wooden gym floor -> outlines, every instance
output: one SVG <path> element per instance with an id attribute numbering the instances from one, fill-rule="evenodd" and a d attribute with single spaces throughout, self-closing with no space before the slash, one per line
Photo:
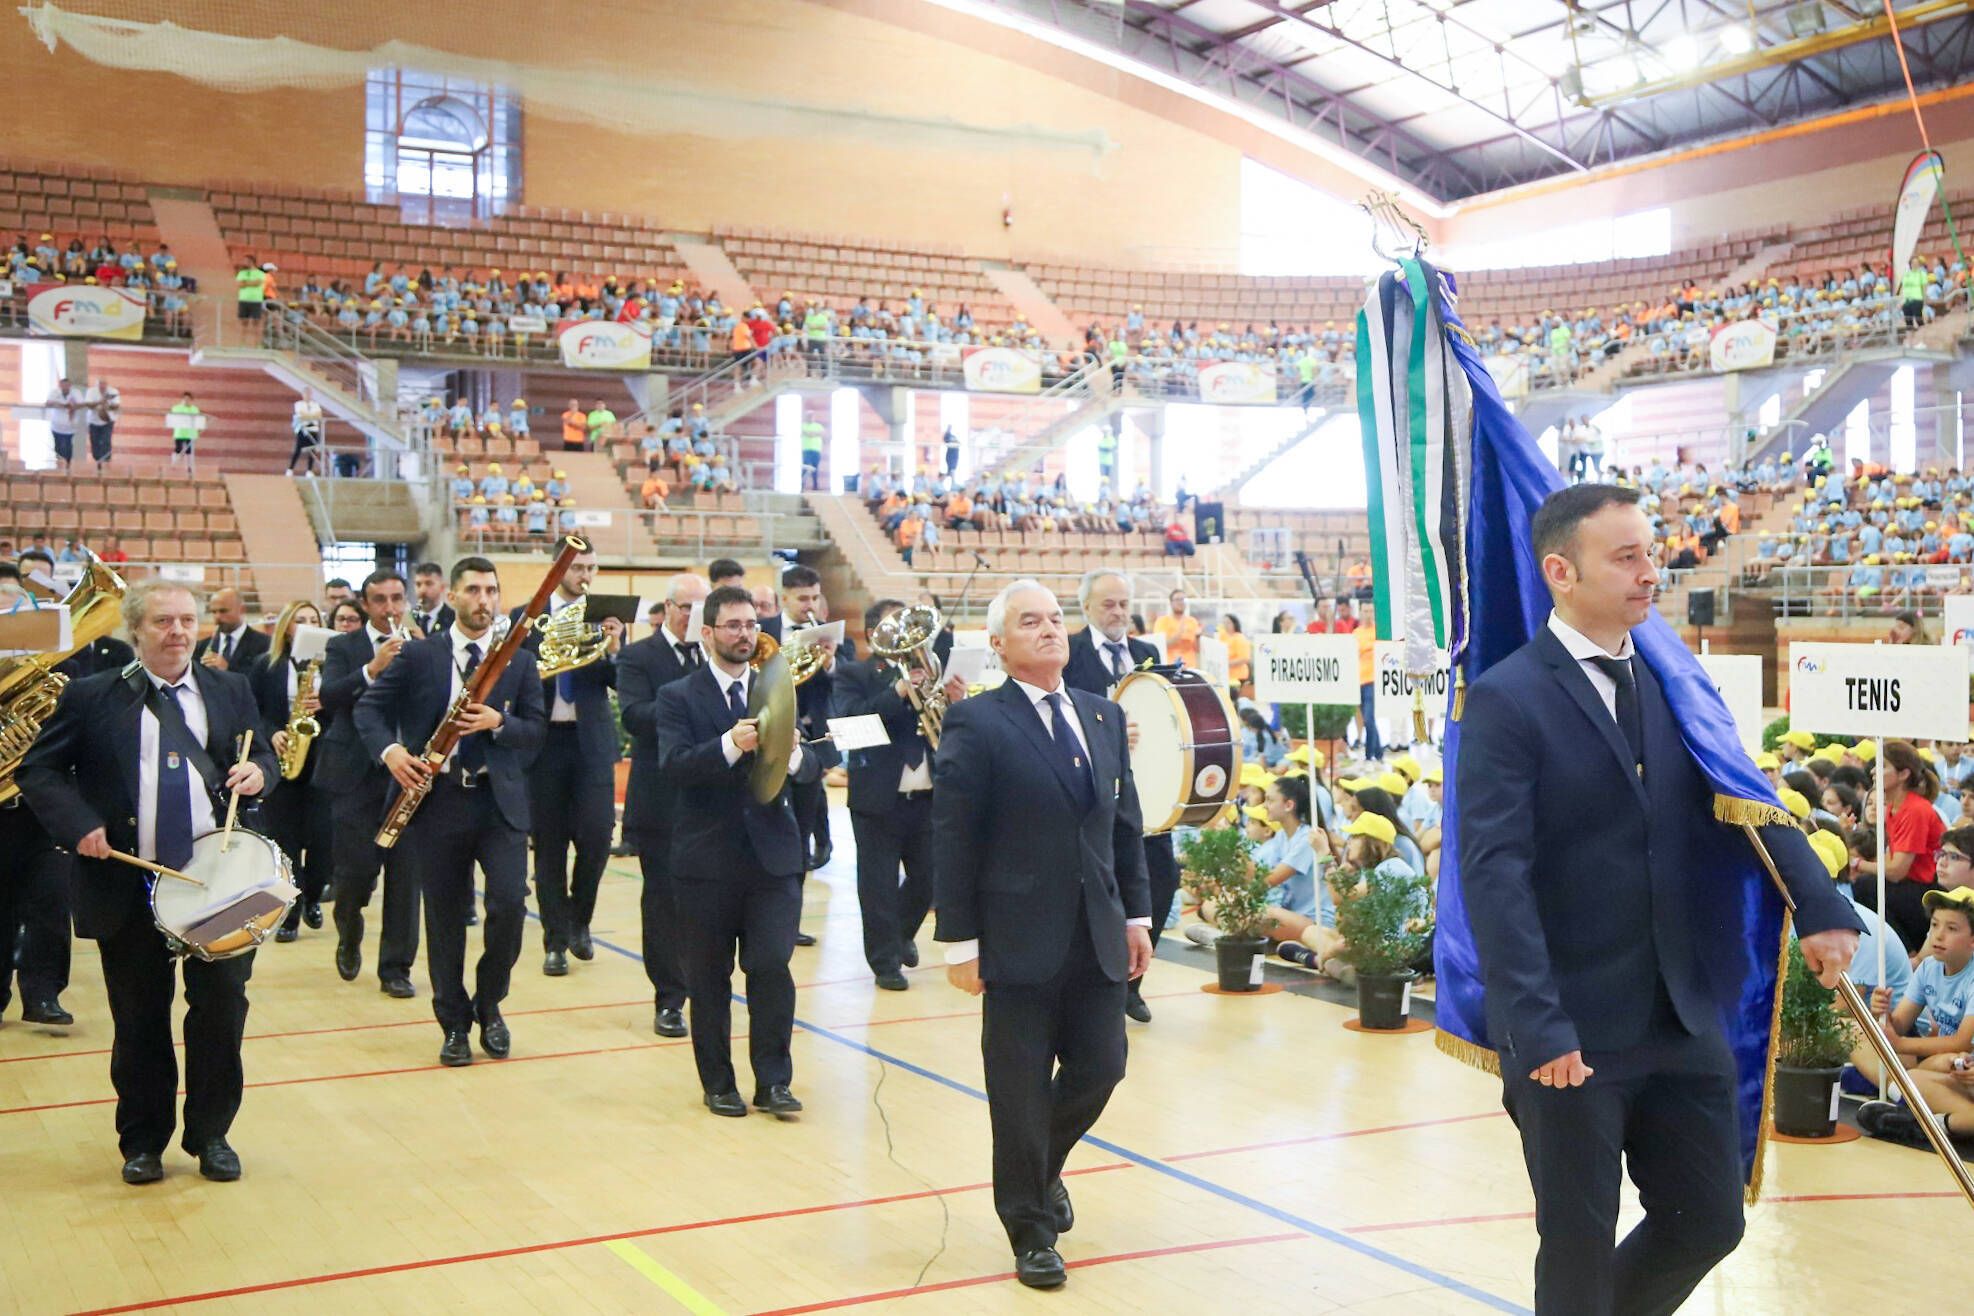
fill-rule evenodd
<path id="1" fill-rule="evenodd" d="M 245 1053 L 249 1091 L 231 1138 L 247 1170 L 239 1184 L 209 1184 L 174 1146 L 162 1185 L 133 1189 L 119 1182 L 107 1068 L 108 1022 L 93 942 L 76 943 L 71 1035 L 58 1038 L 9 1018 L 0 1045 L 0 1311 L 395 1312 L 973 1313 L 978 1311 L 1409 1313 L 1525 1310 L 1531 1300 L 1532 1204 L 1495 1080 L 1440 1056 L 1428 1035 L 1368 1037 L 1343 1030 L 1349 1009 L 1303 991 L 1236 1000 L 1203 994 L 1211 957 L 1171 937 L 1146 984 L 1156 1022 L 1131 1028 L 1131 1072 L 1069 1172 L 1078 1223 L 1061 1247 L 1073 1276 L 1055 1295 L 1021 1290 L 992 1208 L 975 1002 L 946 986 L 927 932 L 909 993 L 878 993 L 861 961 L 849 819 L 837 805 L 835 859 L 808 886 L 804 925 L 822 945 L 797 952 L 796 1091 L 809 1108 L 798 1121 L 716 1119 L 702 1109 L 686 1042 L 657 1039 L 640 962 L 636 861 L 612 861 L 594 927 L 599 954 L 560 980 L 543 978 L 533 923 L 505 1010 L 515 1037 L 512 1059 L 443 1070 L 421 964 L 416 1001 L 392 1002 L 375 987 L 375 907 L 363 976 L 347 985 L 334 976 L 329 928 L 258 954 Z M 1883 1259 L 1970 1223 L 1931 1156 L 1866 1142 L 1836 1147 L 1771 1146 L 1766 1202 L 1752 1211 L 1747 1241 L 1687 1310 L 1737 1313 L 1861 1307 L 1883 1301 Z"/>

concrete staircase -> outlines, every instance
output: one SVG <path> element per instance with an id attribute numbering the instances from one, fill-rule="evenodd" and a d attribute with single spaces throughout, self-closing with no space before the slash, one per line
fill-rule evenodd
<path id="1" fill-rule="evenodd" d="M 578 509 L 587 512 L 608 512 L 612 520 L 607 532 L 601 529 L 591 532 L 599 558 L 609 560 L 648 561 L 657 555 L 657 547 L 617 469 L 606 452 L 566 452 L 556 456 L 556 465 L 567 472 L 571 495 Z"/>
<path id="2" fill-rule="evenodd" d="M 708 239 L 669 232 L 662 237 L 673 246 L 693 278 L 700 286 L 718 294 L 724 305 L 737 313 L 746 310 L 759 300 L 759 296 L 721 247 Z"/>
<path id="3" fill-rule="evenodd" d="M 416 544 L 426 539 L 426 484 L 394 479 L 344 479 L 311 476 L 289 481 L 298 487 L 302 504 L 319 543 L 362 542 Z"/>
<path id="4" fill-rule="evenodd" d="M 1060 344 L 1079 340 L 1079 331 L 1033 279 L 1026 272 L 1004 262 L 980 260 L 977 267 L 1022 317 L 1048 342 Z"/>
<path id="5" fill-rule="evenodd" d="M 1262 474 L 1274 463 L 1312 436 L 1333 415 L 1328 409 L 1317 408 L 1312 419 L 1307 419 L 1302 427 L 1269 449 L 1221 486 L 1218 491 L 1228 501 L 1238 502 L 1241 490 L 1251 481 Z"/>
<path id="6" fill-rule="evenodd" d="M 245 555 L 253 571 L 257 591 L 264 607 L 276 610 L 292 599 L 320 597 L 322 582 L 320 542 L 311 529 L 312 522 L 298 486 L 303 483 L 280 475 L 227 474 L 224 478 L 242 538 Z"/>

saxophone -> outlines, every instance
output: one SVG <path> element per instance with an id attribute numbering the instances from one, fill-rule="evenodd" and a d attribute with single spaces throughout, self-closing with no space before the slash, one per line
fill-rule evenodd
<path id="1" fill-rule="evenodd" d="M 301 711 L 303 703 L 314 693 L 322 660 L 316 657 L 308 662 L 298 676 L 295 698 L 291 706 L 291 714 L 285 729 L 287 738 L 285 747 L 278 755 L 280 774 L 284 780 L 295 780 L 303 771 L 312 742 L 322 732 L 318 720 L 311 714 Z"/>

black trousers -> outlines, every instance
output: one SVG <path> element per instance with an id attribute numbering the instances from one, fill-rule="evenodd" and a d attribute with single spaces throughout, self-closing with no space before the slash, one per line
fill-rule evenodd
<path id="1" fill-rule="evenodd" d="M 55 847 L 30 810 L 18 801 L 10 807 L 0 807 L 0 1010 L 9 1003 L 17 976 L 21 1002 L 55 1002 L 69 984 L 71 961 L 71 928 L 68 886 L 70 858 Z"/>
<path id="2" fill-rule="evenodd" d="M 373 840 L 384 813 L 384 786 L 381 780 L 367 780 L 354 790 L 336 795 L 332 805 L 334 836 L 332 848 L 335 896 L 334 919 L 340 941 L 361 946 L 365 933 L 364 912 L 377 888 L 380 866 L 384 875 L 382 930 L 378 958 L 379 981 L 408 978 L 419 948 L 420 865 L 407 857 L 407 836 L 388 851 L 377 846 Z"/>
<path id="3" fill-rule="evenodd" d="M 881 974 L 900 970 L 902 948 L 916 937 L 930 909 L 933 894 L 932 799 L 930 790 L 897 799 L 884 813 L 851 811 L 851 818 L 856 848 L 857 888 L 862 919 L 864 954 L 873 973 Z"/>
<path id="4" fill-rule="evenodd" d="M 806 854 L 812 857 L 831 844 L 826 788 L 820 775 L 816 780 L 808 782 L 795 782 L 790 784 L 790 799 L 802 836 Z"/>
<path id="5" fill-rule="evenodd" d="M 466 790 L 451 775 L 440 777 L 394 848 L 415 854 L 426 919 L 427 958 L 435 1018 L 450 1032 L 498 1018 L 522 944 L 527 876 L 526 835 L 507 824 L 488 785 Z M 464 982 L 469 916 L 474 902 L 474 864 L 478 864 L 485 882 L 482 952 L 476 966 L 474 991 L 469 995 Z"/>
<path id="6" fill-rule="evenodd" d="M 125 1158 L 141 1153 L 163 1154 L 174 1130 L 179 1070 L 171 1032 L 178 962 L 168 951 L 163 935 L 146 919 L 133 915 L 117 933 L 98 942 L 113 1027 L 111 1078 L 117 1095 L 116 1122 L 120 1149 Z M 240 1107 L 243 1087 L 241 1047 L 248 1007 L 246 991 L 256 951 L 211 963 L 190 957 L 182 960 L 187 1010 L 184 1025 L 186 1087 L 183 1146 L 190 1152 L 227 1133 Z"/>
<path id="7" fill-rule="evenodd" d="M 722 873 L 708 880 L 680 877 L 675 884 L 679 952 L 689 996 L 691 1042 L 702 1089 L 709 1094 L 738 1090 L 731 1054 L 732 975 L 737 957 L 744 978 L 749 1016 L 749 1057 L 756 1090 L 793 1080 L 790 1050 L 796 991 L 789 965 L 801 911 L 801 880 L 798 876 L 774 877 L 757 870 L 750 873 Z"/>
<path id="8" fill-rule="evenodd" d="M 1143 840 L 1147 869 L 1152 921 L 1149 931 L 1151 943 L 1156 947 L 1163 931 L 1179 886 L 1180 877 L 1171 834 L 1146 835 Z"/>
<path id="9" fill-rule="evenodd" d="M 284 926 L 291 928 L 299 926 L 305 904 L 319 903 L 329 889 L 333 873 L 333 840 L 336 832 L 331 796 L 308 783 L 306 773 L 302 779 L 285 782 L 260 804 L 260 825 L 281 848 L 294 868 L 294 881 L 303 894 L 288 913 Z"/>
<path id="10" fill-rule="evenodd" d="M 594 911 L 598 888 L 608 860 L 614 820 L 614 781 L 609 762 L 585 763 L 580 751 L 577 723 L 550 723 L 541 751 L 527 773 L 533 826 L 534 879 L 545 950 L 566 950 L 576 932 L 589 927 Z M 571 845 L 575 848 L 573 870 L 568 862 Z"/>
<path id="11" fill-rule="evenodd" d="M 670 836 L 666 831 L 639 828 L 630 835 L 638 855 L 643 878 L 640 906 L 642 929 L 642 955 L 645 973 L 653 988 L 656 1008 L 682 1009 L 686 1004 L 688 991 L 680 954 L 677 888 L 670 866 Z"/>
<path id="12" fill-rule="evenodd" d="M 1504 1053 L 1504 1105 L 1518 1127 L 1537 1207 L 1536 1311 L 1542 1316 L 1644 1316 L 1675 1311 L 1705 1275 L 1737 1246 L 1744 1230 L 1734 1061 L 1721 1034 L 1694 1037 L 1662 1021 L 1645 1042 L 1620 1052 L 1585 1052 L 1585 1061 L 1595 1072 L 1586 1085 L 1572 1089 L 1546 1088 L 1526 1076 L 1537 1061 L 1515 1061 Z M 1615 1241 L 1622 1173 L 1626 1168 L 1640 1195 L 1646 1216 L 1620 1243 Z"/>
<path id="13" fill-rule="evenodd" d="M 996 1209 L 1016 1253 L 1054 1245 L 1057 1238 L 1047 1194 L 1076 1142 L 1093 1126 L 1125 1072 L 1127 1049 L 1124 1016 L 1126 983 L 1107 979 L 1096 961 L 1086 920 L 1079 912 L 1079 927 L 1061 968 L 1051 980 L 1037 984 L 987 983 L 983 1007 L 982 1052 L 992 1134 L 993 1191 Z"/>

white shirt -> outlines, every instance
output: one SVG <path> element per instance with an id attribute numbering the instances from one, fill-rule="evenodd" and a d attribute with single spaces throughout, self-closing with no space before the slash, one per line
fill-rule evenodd
<path id="1" fill-rule="evenodd" d="M 323 409 L 318 402 L 306 400 L 298 400 L 293 407 L 293 423 L 315 422 L 319 423 L 323 416 Z"/>
<path id="2" fill-rule="evenodd" d="M 84 396 L 72 388 L 66 391 L 56 388 L 49 393 L 45 415 L 52 432 L 70 434 L 74 432 L 76 422 L 74 413 L 69 408 L 78 407 L 84 402 Z"/>
<path id="3" fill-rule="evenodd" d="M 1635 649 L 1630 633 L 1626 633 L 1616 653 L 1610 653 L 1562 620 L 1553 610 L 1548 621 L 1548 626 L 1585 673 L 1610 716 L 1616 721 L 1616 685 L 1613 679 L 1591 660 L 1598 658 L 1613 658 L 1628 660 L 1634 657 Z"/>
<path id="4" fill-rule="evenodd" d="M 230 666 L 233 657 L 248 628 L 244 620 L 237 627 L 231 630 L 220 628 L 215 630 L 208 650 L 228 660 Z"/>
<path id="5" fill-rule="evenodd" d="M 479 661 L 484 661 L 490 654 L 494 645 L 491 631 L 476 638 L 467 635 L 455 624 L 447 633 L 451 643 L 451 675 L 446 699 L 448 709 L 464 688 L 463 670 L 472 657 L 467 651 L 468 644 L 479 646 Z M 458 744 L 440 767 L 439 772 L 450 771 L 454 764 Z M 380 761 L 387 761 L 390 750 L 401 746 L 394 742 L 380 757 Z M 493 731 L 477 733 L 497 737 L 501 727 L 496 727 Z"/>
<path id="6" fill-rule="evenodd" d="M 573 723 L 578 719 L 575 705 L 561 695 L 561 682 L 559 677 L 548 682 L 551 701 L 549 719 L 550 723 Z M 566 599 L 558 592 L 552 597 L 549 612 L 550 617 L 579 600 Z"/>
<path id="7" fill-rule="evenodd" d="M 740 685 L 740 698 L 744 707 L 751 690 L 751 684 L 754 673 L 751 667 L 743 665 L 738 674 L 729 673 L 719 662 L 710 662 L 708 666 L 717 682 L 723 699 L 731 699 L 730 690 L 737 680 Z M 729 766 L 735 765 L 744 754 L 734 743 L 732 728 L 721 736 L 720 743 L 724 759 Z M 798 740 L 790 754 L 789 769 L 791 773 L 799 771 L 803 747 Z"/>
<path id="8" fill-rule="evenodd" d="M 91 386 L 84 399 L 91 409 L 87 418 L 89 424 L 112 424 L 118 419 L 120 408 L 120 392 L 113 385 L 105 390 Z M 98 415 L 95 409 L 98 405 L 102 406 L 107 415 Z"/>
<path id="9" fill-rule="evenodd" d="M 1061 694 L 1066 721 L 1087 763 L 1091 761 L 1087 738 L 1069 688 L 1059 683 L 1056 690 L 1049 691 L 1011 677 L 1010 681 L 1020 689 L 1042 721 L 1046 733 L 1054 738 L 1052 709 L 1045 702 L 1050 694 Z M 979 957 L 979 939 L 947 943 L 944 950 L 945 962 L 950 965 L 966 963 Z M 1132 917 L 1126 919 L 1127 925 L 1149 928 L 1152 923 L 1151 917 Z M 1094 785 L 1095 776 L 1092 762 L 1091 773 Z"/>
<path id="10" fill-rule="evenodd" d="M 155 861 L 158 808 L 160 722 L 147 702 L 140 719 L 140 772 L 138 810 L 138 854 Z M 190 733 L 204 745 L 208 739 L 207 713 L 197 682 L 189 669 L 180 679 L 178 700 Z M 214 829 L 215 823 L 211 798 L 196 768 L 186 763 L 186 779 L 193 837 Z M 145 669 L 145 674 L 155 688 L 163 689 L 169 683 Z"/>
<path id="11" fill-rule="evenodd" d="M 365 629 L 369 636 L 373 647 L 373 658 L 375 651 L 380 649 L 391 638 L 389 633 L 381 633 L 366 624 Z M 365 686 L 370 684 L 373 679 L 369 672 L 367 662 L 358 668 Z"/>

